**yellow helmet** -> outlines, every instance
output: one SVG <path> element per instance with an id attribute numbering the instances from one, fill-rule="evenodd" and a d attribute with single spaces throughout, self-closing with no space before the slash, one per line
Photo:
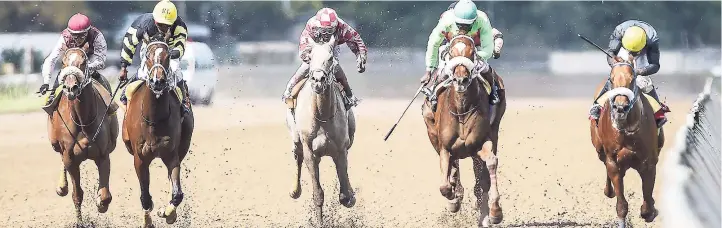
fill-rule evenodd
<path id="1" fill-rule="evenodd" d="M 631 52 L 638 52 L 646 46 L 647 36 L 645 30 L 638 26 L 632 26 L 625 30 L 622 39 L 622 43 L 623 47 Z"/>
<path id="2" fill-rule="evenodd" d="M 177 18 L 177 10 L 174 4 L 168 0 L 161 0 L 155 7 L 153 11 L 153 16 L 154 20 L 158 23 L 164 24 L 171 25 L 174 23 Z"/>

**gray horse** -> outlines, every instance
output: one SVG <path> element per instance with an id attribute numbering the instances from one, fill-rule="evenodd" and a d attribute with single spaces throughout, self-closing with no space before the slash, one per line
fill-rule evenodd
<path id="1" fill-rule="evenodd" d="M 296 178 L 290 196 L 296 200 L 302 193 L 300 185 L 301 166 L 304 161 L 312 179 L 313 189 L 313 201 L 315 205 L 311 222 L 316 226 L 320 226 L 323 218 L 322 211 L 324 195 L 319 179 L 319 164 L 322 156 L 330 156 L 335 164 L 340 185 L 339 202 L 346 207 L 352 207 L 355 203 L 347 172 L 348 164 L 348 149 L 352 146 L 355 127 L 353 109 L 345 110 L 340 89 L 334 78 L 334 73 L 339 64 L 334 55 L 335 37 L 326 43 L 319 44 L 312 41 L 310 66 L 308 79 L 303 83 L 296 99 L 296 108 L 288 110 L 286 121 L 293 141 L 292 150 L 297 163 Z"/>

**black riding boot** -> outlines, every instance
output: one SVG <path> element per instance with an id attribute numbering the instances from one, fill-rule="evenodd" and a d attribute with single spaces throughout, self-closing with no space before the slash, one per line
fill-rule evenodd
<path id="1" fill-rule="evenodd" d="M 182 110 L 181 115 L 184 116 L 188 113 L 190 112 L 190 101 L 188 89 L 184 79 L 182 80 L 177 83 L 177 87 L 181 88 L 182 97 L 181 112 Z"/>
<path id="2" fill-rule="evenodd" d="M 608 80 L 605 85 L 593 101 L 593 104 L 590 110 L 590 112 L 589 114 L 592 119 L 597 120 L 598 120 L 600 115 L 601 109 L 601 105 L 596 102 L 599 97 L 600 97 L 609 90 L 609 88 L 610 84 Z"/>

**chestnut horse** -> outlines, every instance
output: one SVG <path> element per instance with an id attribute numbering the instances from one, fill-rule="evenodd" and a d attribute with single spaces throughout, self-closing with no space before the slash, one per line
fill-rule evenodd
<path id="1" fill-rule="evenodd" d="M 180 181 L 180 165 L 189 150 L 193 130 L 194 118 L 191 110 L 186 116 L 181 116 L 181 103 L 176 93 L 175 82 L 171 77 L 169 70 L 169 46 L 163 42 L 156 41 L 147 45 L 144 64 L 148 71 L 148 77 L 142 81 L 129 84 L 130 96 L 126 90 L 128 100 L 122 132 L 123 140 L 129 153 L 134 156 L 134 164 L 137 176 L 139 180 L 141 194 L 140 199 L 143 212 L 143 224 L 147 227 L 152 225 L 150 214 L 153 208 L 153 204 L 149 189 L 150 180 L 149 166 L 154 158 L 160 157 L 168 170 L 168 178 L 171 183 L 169 206 L 158 210 L 158 216 L 165 218 L 167 224 L 175 223 L 177 216 L 176 209 L 183 199 L 183 194 Z"/>
<path id="2" fill-rule="evenodd" d="M 652 222 L 657 215 L 657 211 L 654 206 L 653 191 L 655 180 L 658 157 L 664 142 L 662 133 L 658 131 L 655 121 L 654 112 L 649 100 L 635 83 L 636 78 L 633 62 L 617 57 L 611 69 L 608 82 L 611 86 L 610 91 L 603 95 L 600 102 L 603 106 L 598 122 L 592 119 L 590 124 L 591 140 L 599 158 L 605 164 L 607 175 L 604 193 L 609 198 L 617 197 L 616 207 L 618 219 L 618 227 L 626 227 L 625 219 L 628 212 L 628 203 L 625 198 L 623 179 L 627 170 L 633 167 L 640 175 L 642 180 L 643 202 L 640 215 L 647 222 Z M 602 85 L 597 88 L 596 95 L 601 89 Z M 628 59 L 632 59 L 631 55 Z"/>
<path id="3" fill-rule="evenodd" d="M 68 185 L 66 172 L 70 174 L 73 185 L 73 200 L 75 205 L 77 222 L 81 222 L 81 207 L 84 193 L 80 185 L 80 164 L 87 159 L 93 160 L 98 167 L 99 183 L 96 202 L 98 212 L 103 213 L 107 211 L 112 198 L 109 188 L 110 160 L 109 155 L 115 148 L 118 135 L 118 121 L 115 113 L 117 106 L 111 101 L 109 92 L 98 82 L 91 78 L 87 70 L 87 45 L 83 48 L 71 48 L 65 51 L 62 60 L 63 67 L 58 77 L 58 83 L 61 83 L 58 90 L 49 92 L 56 94 L 53 103 L 43 108 L 48 114 L 48 136 L 53 149 L 61 154 L 63 164 L 56 191 L 59 196 L 65 196 L 68 192 Z M 101 118 L 108 120 L 101 125 Z M 65 96 L 61 96 L 55 93 L 61 93 Z"/>
<path id="4" fill-rule="evenodd" d="M 432 110 L 427 100 L 422 107 L 422 112 L 430 141 L 440 158 L 441 182 L 440 193 L 449 200 L 448 210 L 455 213 L 459 211 L 464 194 L 460 179 L 459 159 L 472 157 L 476 182 L 474 189 L 481 215 L 477 222 L 481 226 L 487 226 L 491 223 L 498 224 L 503 220 L 502 209 L 499 204 L 499 195 L 497 185 L 497 168 L 498 162 L 497 153 L 499 126 L 506 107 L 503 82 L 492 68 L 492 73 L 497 78 L 501 102 L 493 106 L 489 104 L 489 83 L 474 71 L 473 73 L 475 56 L 474 40 L 466 35 L 457 35 L 449 43 L 448 59 L 445 66 L 439 73 L 449 75 L 448 79 L 441 83 L 441 88 L 435 92 L 438 94 L 438 103 L 436 111 Z"/>

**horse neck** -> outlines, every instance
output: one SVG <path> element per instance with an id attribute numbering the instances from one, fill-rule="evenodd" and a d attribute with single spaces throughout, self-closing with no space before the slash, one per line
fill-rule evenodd
<path id="1" fill-rule="evenodd" d="M 86 125 L 85 127 L 91 126 L 91 124 L 95 124 L 95 122 L 98 117 L 99 108 L 97 102 L 97 97 L 94 90 L 91 85 L 88 85 L 83 88 L 81 93 L 77 96 L 75 100 L 70 100 L 65 96 L 63 96 L 61 102 L 64 101 L 64 105 L 69 112 L 63 116 L 70 116 L 75 124 Z"/>
<path id="2" fill-rule="evenodd" d="M 337 96 L 336 96 L 338 92 L 335 87 L 335 84 L 331 84 L 324 92 L 320 94 L 316 94 L 315 92 L 311 91 L 313 95 L 313 107 L 315 111 L 316 118 L 324 120 L 328 119 L 333 116 L 335 111 L 337 100 Z"/>
<path id="3" fill-rule="evenodd" d="M 479 92 L 479 87 L 478 80 L 472 78 L 472 80 L 466 91 L 463 93 L 457 93 L 454 88 L 453 93 L 449 90 L 452 95 L 453 105 L 457 113 L 462 113 L 467 111 L 473 108 L 478 105 L 481 99 Z"/>
<path id="4" fill-rule="evenodd" d="M 141 105 L 141 115 L 143 115 L 143 118 L 149 121 L 153 122 L 158 121 L 162 121 L 168 118 L 171 113 L 171 100 L 172 98 L 169 91 L 165 92 L 157 98 L 155 98 L 155 94 L 151 90 L 146 82 L 145 85 L 140 88 L 142 94 Z"/>

